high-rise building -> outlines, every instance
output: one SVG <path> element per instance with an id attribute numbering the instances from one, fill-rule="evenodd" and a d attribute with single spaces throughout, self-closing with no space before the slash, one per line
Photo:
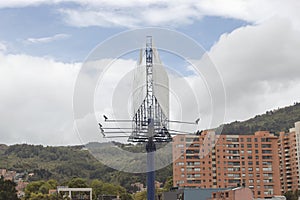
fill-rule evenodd
<path id="1" fill-rule="evenodd" d="M 300 122 L 296 122 L 295 127 L 290 129 L 288 133 L 282 132 L 280 133 L 278 141 L 278 147 L 279 145 L 278 153 L 280 161 L 280 172 L 281 192 L 284 193 L 288 191 L 292 191 L 299 190 L 300 188 L 299 176 L 300 164 L 299 159 L 300 153 Z"/>
<path id="2" fill-rule="evenodd" d="M 173 182 L 174 186 L 185 187 L 216 188 L 222 188 L 235 187 L 243 185 L 253 190 L 254 198 L 266 198 L 281 194 L 279 170 L 278 142 L 278 137 L 273 134 L 266 131 L 262 131 L 249 135 L 215 135 L 214 131 L 207 130 L 202 132 L 197 135 L 178 135 L 174 137 L 173 148 Z"/>

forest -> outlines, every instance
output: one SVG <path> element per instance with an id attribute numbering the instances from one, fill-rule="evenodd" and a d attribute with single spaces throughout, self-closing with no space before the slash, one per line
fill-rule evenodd
<path id="1" fill-rule="evenodd" d="M 118 171 L 104 165 L 92 156 L 89 151 L 84 148 L 84 146 L 62 146 L 58 147 L 26 144 L 18 144 L 10 146 L 0 145 L 0 169 L 3 168 L 21 173 L 25 172 L 24 179 L 29 182 L 40 181 L 56 180 L 58 184 L 63 184 L 75 177 L 84 179 L 88 182 L 95 180 L 122 186 L 128 191 L 133 192 L 137 189 L 132 188 L 131 184 L 138 182 L 145 184 L 146 180 L 146 174 L 143 173 L 139 174 L 134 174 Z M 157 171 L 156 174 L 156 180 L 163 183 L 167 180 L 168 177 L 172 176 L 172 166 L 171 164 L 166 167 Z M 133 152 L 142 147 L 138 146 L 132 146 Z M 28 176 L 29 173 L 34 173 L 34 176 Z"/>

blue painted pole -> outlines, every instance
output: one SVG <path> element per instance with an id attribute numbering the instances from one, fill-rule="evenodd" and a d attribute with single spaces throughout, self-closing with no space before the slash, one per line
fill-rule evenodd
<path id="1" fill-rule="evenodd" d="M 146 145 L 147 157 L 147 200 L 155 200 L 155 156 L 156 146 L 154 142 L 152 137 L 149 137 L 149 138 Z M 150 130 L 151 132 L 151 127 Z"/>
<path id="2" fill-rule="evenodd" d="M 152 152 L 148 152 L 147 155 L 147 200 L 155 200 L 155 175 L 154 160 L 154 156 L 155 152 L 154 151 Z"/>

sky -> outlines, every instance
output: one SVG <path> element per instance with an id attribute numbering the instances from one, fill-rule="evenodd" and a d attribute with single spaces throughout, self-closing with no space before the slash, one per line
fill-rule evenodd
<path id="1" fill-rule="evenodd" d="M 0 143 L 9 144 L 22 143 L 52 145 L 63 145 L 80 144 L 98 138 L 88 126 L 93 126 L 82 121 L 85 132 L 78 133 L 78 124 L 75 123 L 73 105 L 74 90 L 80 70 L 93 50 L 114 35 L 147 27 L 161 28 L 182 33 L 202 46 L 217 70 L 223 82 L 226 99 L 224 122 L 247 119 L 259 114 L 300 101 L 300 12 L 300 2 L 296 0 L 283 1 L 279 0 L 247 0 L 188 0 L 184 1 L 132 0 L 115 1 L 101 0 L 97 1 L 91 0 L 14 0 L 10 1 L 0 1 L 0 138 Z M 111 100 L 105 92 L 109 93 L 113 85 L 117 85 L 123 81 L 125 70 L 121 66 L 128 66 L 129 72 L 136 62 L 134 53 L 132 56 L 120 58 L 111 70 L 107 72 L 106 87 L 96 92 L 97 102 L 95 114 L 111 112 L 109 107 Z M 183 72 L 185 68 L 184 63 L 162 52 L 161 60 L 175 71 Z M 178 105 L 187 113 L 195 111 L 184 94 L 170 106 Z M 205 113 L 212 110 L 208 92 L 201 99 L 200 114 L 205 122 Z M 189 83 L 193 82 L 193 78 L 184 73 L 180 75 Z M 170 77 L 174 90 L 179 82 L 175 77 Z M 120 86 L 117 92 L 109 95 L 121 95 L 123 91 Z M 191 88 L 204 87 L 203 85 L 192 84 Z M 86 87 L 89 87 L 89 80 L 93 75 L 87 77 Z M 213 105 L 214 109 L 219 109 L 218 105 Z M 205 60 L 198 61 L 205 64 Z M 215 77 L 209 77 L 212 81 Z"/>

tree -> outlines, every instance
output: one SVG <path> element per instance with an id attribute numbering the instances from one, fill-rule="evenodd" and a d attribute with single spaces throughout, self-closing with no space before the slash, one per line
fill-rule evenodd
<path id="1" fill-rule="evenodd" d="M 16 185 L 15 183 L 9 180 L 4 180 L 3 176 L 1 176 L 0 179 L 0 199 L 11 200 L 16 200 L 18 199 L 17 194 L 16 188 L 15 190 Z"/>
<path id="2" fill-rule="evenodd" d="M 74 178 L 70 181 L 69 182 L 68 187 L 73 188 L 87 188 L 88 186 L 88 185 L 85 179 L 79 178 Z"/>
<path id="3" fill-rule="evenodd" d="M 133 200 L 133 199 L 132 195 L 127 193 L 124 193 L 120 195 L 120 198 L 123 200 Z"/>
<path id="4" fill-rule="evenodd" d="M 164 185 L 163 189 L 166 191 L 170 191 L 170 190 L 173 186 L 173 177 L 171 176 L 169 177 L 168 177 Z"/>
<path id="5" fill-rule="evenodd" d="M 102 181 L 98 180 L 93 180 L 91 183 L 91 187 L 93 190 L 93 194 L 96 198 L 97 197 L 102 194 L 103 194 L 103 187 L 104 183 Z"/>
<path id="6" fill-rule="evenodd" d="M 298 196 L 296 195 L 294 195 L 296 194 L 291 191 L 289 191 L 285 193 L 284 196 L 285 196 L 287 200 L 298 200 Z"/>
<path id="7" fill-rule="evenodd" d="M 50 189 L 56 189 L 58 184 L 56 180 L 52 179 L 51 179 L 46 182 L 50 185 Z"/>
<path id="8" fill-rule="evenodd" d="M 140 191 L 142 192 L 138 192 L 134 194 L 134 200 L 146 200 L 147 198 L 147 191 Z"/>
<path id="9" fill-rule="evenodd" d="M 26 186 L 25 191 L 25 198 L 28 199 L 33 195 L 31 194 L 36 194 L 40 192 L 41 191 L 39 191 L 41 187 L 45 182 L 46 181 L 35 181 L 30 183 Z"/>

